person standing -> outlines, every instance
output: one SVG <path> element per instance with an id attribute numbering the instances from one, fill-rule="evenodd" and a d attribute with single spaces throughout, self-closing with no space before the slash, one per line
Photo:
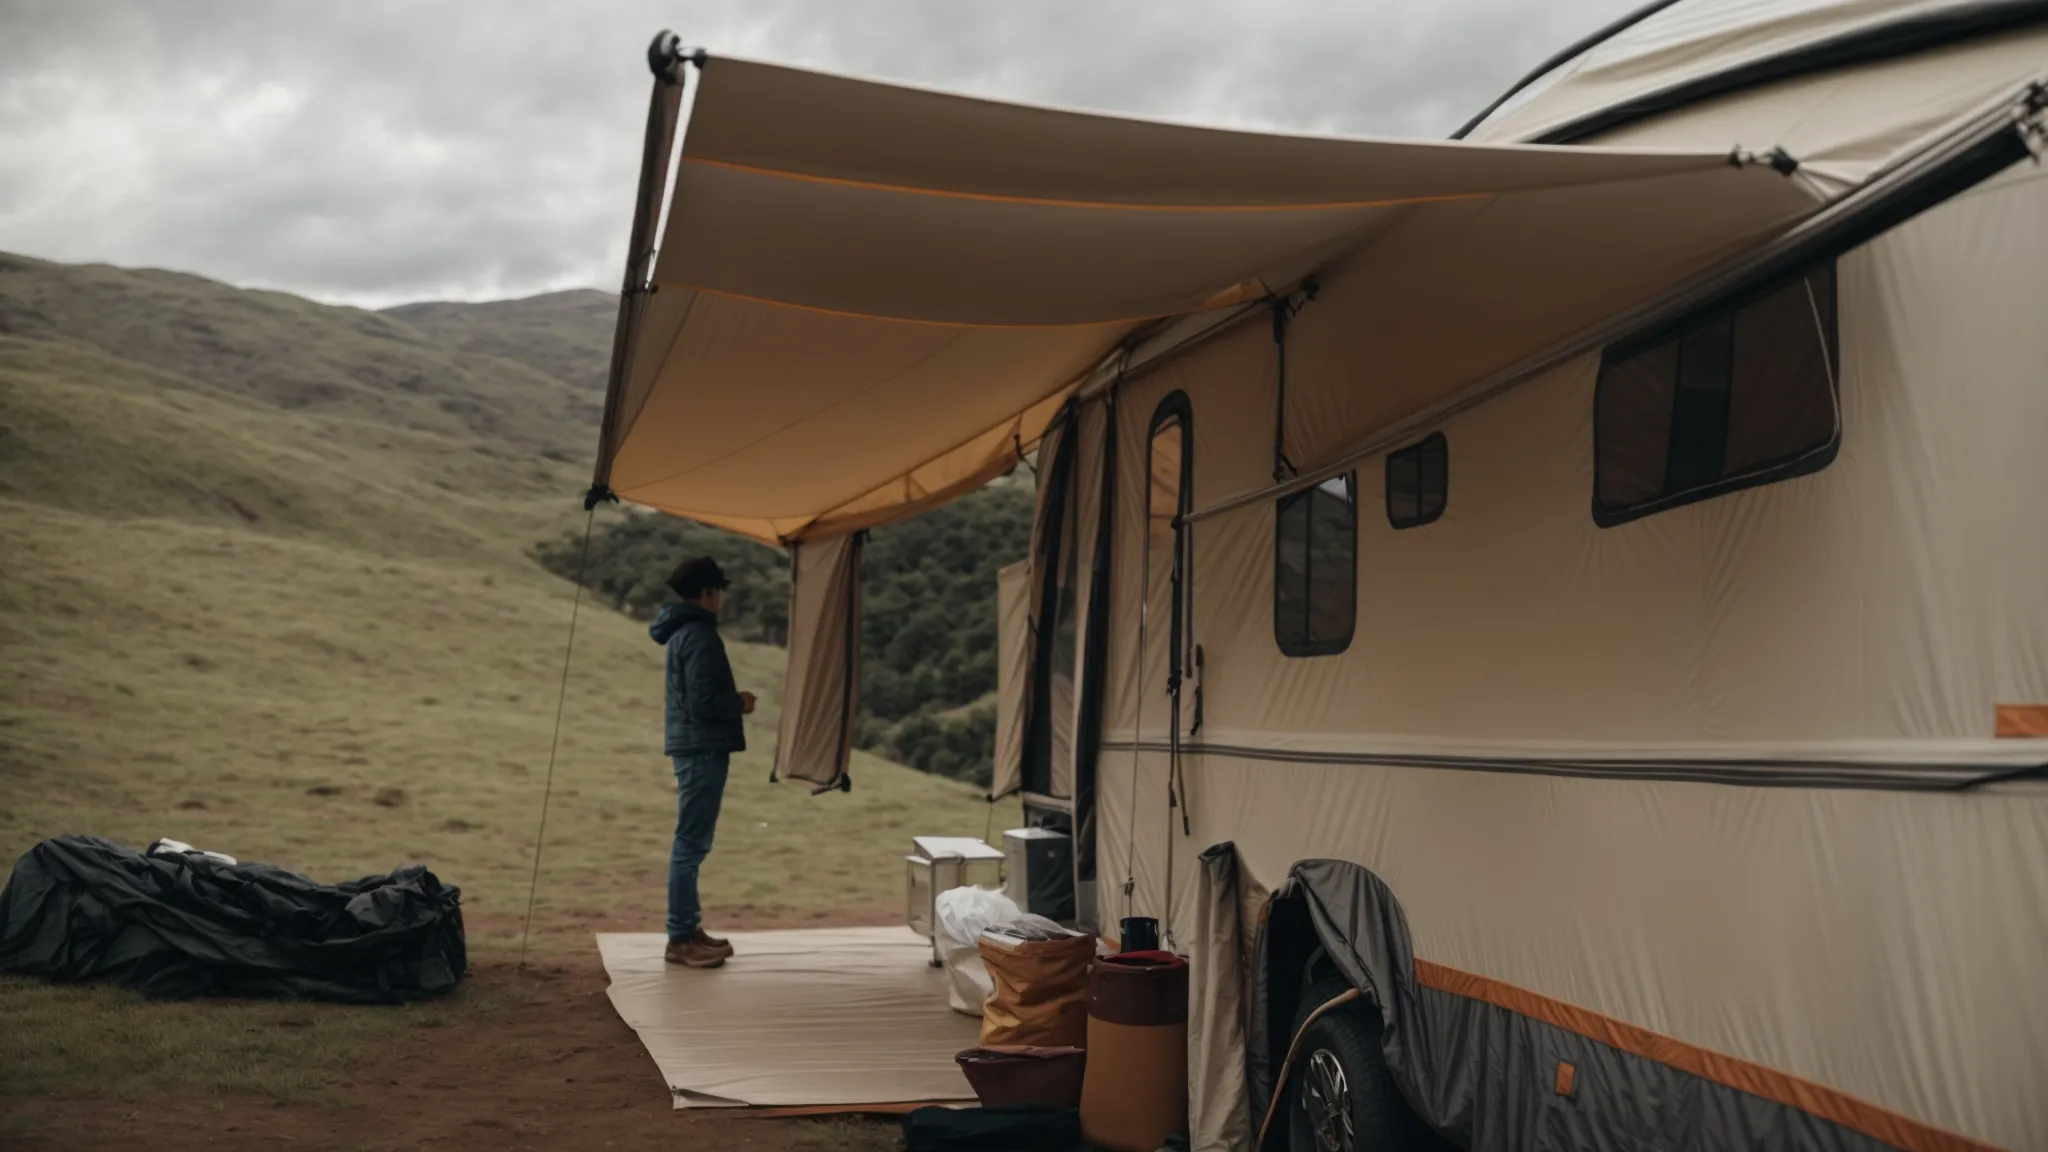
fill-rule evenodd
<path id="1" fill-rule="evenodd" d="M 649 627 L 651 639 L 666 646 L 665 754 L 671 757 L 677 783 L 678 813 L 669 869 L 666 962 L 697 968 L 719 968 L 734 952 L 729 942 L 704 932 L 698 890 L 698 871 L 711 850 L 732 754 L 746 749 L 742 717 L 755 711 L 755 695 L 738 690 L 717 625 L 729 580 L 710 556 L 685 559 L 674 568 L 666 582 L 681 602 L 665 606 Z"/>

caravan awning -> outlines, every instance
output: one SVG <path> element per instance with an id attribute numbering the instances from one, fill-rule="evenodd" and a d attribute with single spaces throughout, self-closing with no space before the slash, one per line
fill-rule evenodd
<path id="1" fill-rule="evenodd" d="M 1373 420 L 1400 417 L 1777 232 L 1816 206 L 1812 190 L 1760 163 L 1731 163 L 1730 154 L 1324 138 L 1225 131 L 1005 104 L 724 58 L 701 60 L 701 80 L 670 190 L 671 209 L 657 256 L 630 274 L 596 480 L 624 498 L 772 542 L 831 535 L 901 517 L 976 486 L 1014 465 L 1077 386 L 1138 340 L 1188 316 L 1244 309 L 1315 274 L 1399 312 L 1405 347 L 1376 358 L 1418 368 L 1360 379 Z M 668 169 L 682 65 L 658 80 L 642 203 L 657 203 Z M 645 209 L 634 249 L 650 248 L 653 212 Z"/>

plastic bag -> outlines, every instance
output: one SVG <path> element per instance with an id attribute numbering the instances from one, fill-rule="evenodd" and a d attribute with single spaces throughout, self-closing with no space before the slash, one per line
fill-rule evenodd
<path id="1" fill-rule="evenodd" d="M 942 892 L 935 901 L 935 930 L 942 939 L 951 939 L 971 946 L 982 932 L 992 925 L 1011 922 L 1024 916 L 1021 910 L 1004 892 L 968 886 Z"/>
<path id="2" fill-rule="evenodd" d="M 992 937 L 1000 944 L 1011 945 L 1021 942 L 1041 942 L 1063 940 L 1080 934 L 1064 928 L 1055 921 L 1039 915 L 1017 913 L 1008 918 L 991 921 L 983 930 L 981 935 Z"/>
<path id="3" fill-rule="evenodd" d="M 155 856 L 198 855 L 219 863 L 232 866 L 238 863 L 236 859 L 225 854 L 197 849 L 183 842 L 167 838 L 160 838 L 150 845 L 145 854 Z"/>
<path id="4" fill-rule="evenodd" d="M 953 1010 L 969 1015 L 980 1016 L 993 987 L 975 941 L 991 923 L 1015 919 L 1021 915 L 1019 907 L 1002 892 L 964 886 L 941 893 L 935 902 L 934 931 L 941 963 L 948 976 L 949 1003 Z"/>

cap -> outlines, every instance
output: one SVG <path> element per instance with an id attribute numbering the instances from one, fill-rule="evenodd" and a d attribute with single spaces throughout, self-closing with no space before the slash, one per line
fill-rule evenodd
<path id="1" fill-rule="evenodd" d="M 682 560 L 670 573 L 666 584 L 679 596 L 690 599 L 709 589 L 723 589 L 729 587 L 729 580 L 718 564 L 709 555 Z"/>

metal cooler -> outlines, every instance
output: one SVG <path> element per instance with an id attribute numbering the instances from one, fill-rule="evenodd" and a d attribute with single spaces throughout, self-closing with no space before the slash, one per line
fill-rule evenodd
<path id="1" fill-rule="evenodd" d="M 973 837 L 913 837 L 911 854 L 906 857 L 906 922 L 910 928 L 932 941 L 932 967 L 941 966 L 936 939 L 935 901 L 939 894 L 957 887 L 972 886 L 995 890 L 1002 889 L 1004 853 Z"/>

